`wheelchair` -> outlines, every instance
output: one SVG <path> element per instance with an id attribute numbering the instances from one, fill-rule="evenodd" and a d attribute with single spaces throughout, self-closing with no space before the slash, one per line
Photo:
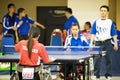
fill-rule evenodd
<path id="1" fill-rule="evenodd" d="M 45 66 L 42 64 L 38 66 L 26 66 L 18 64 L 17 66 L 17 70 L 11 75 L 10 80 L 52 80 L 50 68 L 49 66 Z M 27 72 L 30 73 L 30 70 L 33 69 L 34 69 L 34 71 L 33 75 L 30 74 L 26 74 L 25 75 L 24 70 L 27 69 Z M 26 76 L 27 76 L 27 77 L 26 78 Z M 32 77 L 31 78 L 31 76 L 32 76 Z"/>

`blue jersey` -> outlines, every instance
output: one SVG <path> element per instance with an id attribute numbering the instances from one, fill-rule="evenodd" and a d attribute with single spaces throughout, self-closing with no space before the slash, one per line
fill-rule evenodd
<path id="1" fill-rule="evenodd" d="M 73 23 L 74 25 L 75 23 L 79 25 L 79 23 L 77 19 L 73 16 L 70 16 L 64 25 L 64 29 L 67 30 L 68 34 L 70 34 L 70 29 Z"/>
<path id="2" fill-rule="evenodd" d="M 13 34 L 14 36 L 14 30 L 12 30 L 12 26 L 14 26 L 15 21 L 17 17 L 17 14 L 15 12 L 12 17 L 8 15 L 10 14 L 7 13 L 3 18 L 2 20 L 2 24 L 4 28 L 3 29 L 3 33 L 4 35 L 9 34 Z"/>
<path id="3" fill-rule="evenodd" d="M 27 16 L 26 16 L 21 19 L 17 18 L 15 22 L 15 24 L 18 28 L 18 32 L 20 35 L 28 35 L 30 28 L 30 24 L 34 24 L 34 20 L 33 20 Z M 21 25 L 18 27 L 18 25 L 21 20 L 23 21 L 22 25 Z"/>
<path id="4" fill-rule="evenodd" d="M 76 40 L 72 34 L 71 35 L 67 35 L 69 36 L 67 37 L 65 42 L 65 46 L 89 46 L 89 44 L 84 36 L 79 33 L 78 38 Z"/>
<path id="5" fill-rule="evenodd" d="M 103 41 L 109 39 L 113 38 L 112 37 L 112 36 L 117 35 L 115 27 L 113 22 L 109 19 L 103 19 L 105 20 L 101 19 L 99 19 L 95 21 L 91 29 L 91 34 L 95 34 L 96 36 L 95 37 L 95 41 Z"/>
<path id="6" fill-rule="evenodd" d="M 117 32 L 117 38 L 120 39 L 120 31 L 118 29 Z"/>
<path id="7" fill-rule="evenodd" d="M 117 31 L 117 36 L 118 42 L 118 46 L 120 46 L 120 31 L 119 30 L 115 30 Z M 111 43 L 114 44 L 114 41 L 112 37 Z"/>
<path id="8" fill-rule="evenodd" d="M 70 35 L 68 35 L 67 39 L 66 37 L 65 47 L 76 46 L 89 46 L 89 44 L 84 36 L 79 33 L 77 34 L 79 34 L 77 39 L 76 40 L 72 34 Z M 71 50 L 74 51 L 79 51 L 84 49 L 72 47 Z"/>

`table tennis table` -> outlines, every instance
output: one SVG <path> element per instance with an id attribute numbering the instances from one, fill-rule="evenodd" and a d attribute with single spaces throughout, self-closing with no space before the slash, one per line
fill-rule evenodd
<path id="1" fill-rule="evenodd" d="M 45 46 L 47 52 L 49 57 L 53 57 L 56 58 L 55 62 L 60 62 L 65 64 L 69 62 L 71 62 L 73 65 L 74 67 L 74 65 L 82 60 L 85 62 L 85 61 L 88 62 L 89 58 L 93 57 L 93 55 L 100 55 L 101 51 L 101 48 L 98 46 L 97 46 L 90 48 L 87 46 L 82 47 L 84 46 L 76 46 L 78 47 L 74 46 L 69 47 L 59 46 Z M 5 47 L 4 45 L 4 48 L 8 48 L 8 53 L 11 52 L 9 53 L 14 53 L 12 54 L 5 54 L 5 55 L 0 57 L 0 62 L 10 62 L 10 74 L 12 74 L 12 62 L 18 62 L 19 60 L 19 53 L 16 53 L 14 50 L 10 51 L 9 48 L 14 48 L 14 46 L 10 46 L 6 45 Z M 88 69 L 87 72 L 88 70 L 87 76 L 88 74 L 87 79 L 88 80 L 89 72 L 89 63 L 86 64 L 88 65 L 86 65 Z M 84 80 L 86 80 L 85 77 L 86 74 L 84 72 L 83 79 Z M 65 76 L 65 80 L 66 80 L 66 78 Z M 66 76 L 66 72 L 65 75 Z M 66 68 L 65 69 L 66 71 Z"/>

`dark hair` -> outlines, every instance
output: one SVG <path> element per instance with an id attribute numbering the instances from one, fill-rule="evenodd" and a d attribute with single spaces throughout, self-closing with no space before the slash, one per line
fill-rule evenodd
<path id="1" fill-rule="evenodd" d="M 70 8 L 66 8 L 65 11 L 71 14 L 72 14 L 72 9 Z"/>
<path id="2" fill-rule="evenodd" d="M 33 43 L 33 38 L 35 38 L 39 37 L 40 33 L 40 29 L 37 27 L 31 27 L 29 34 L 29 37 L 27 46 L 28 50 L 28 55 L 30 59 L 32 51 Z"/>
<path id="3" fill-rule="evenodd" d="M 12 7 L 12 6 L 15 7 L 15 4 L 11 3 L 9 4 L 8 5 L 8 9 Z"/>
<path id="4" fill-rule="evenodd" d="M 24 11 L 26 9 L 22 8 L 19 8 L 17 12 L 18 12 L 18 15 Z"/>
<path id="5" fill-rule="evenodd" d="M 78 23 L 75 23 L 71 25 L 74 26 L 78 26 L 78 29 L 80 29 L 80 27 Z"/>
<path id="6" fill-rule="evenodd" d="M 100 8 L 101 11 L 101 8 L 106 8 L 109 13 L 109 7 L 106 5 L 102 5 Z"/>
<path id="7" fill-rule="evenodd" d="M 90 26 L 88 27 L 91 28 L 91 24 L 88 20 L 87 22 L 84 23 Z"/>

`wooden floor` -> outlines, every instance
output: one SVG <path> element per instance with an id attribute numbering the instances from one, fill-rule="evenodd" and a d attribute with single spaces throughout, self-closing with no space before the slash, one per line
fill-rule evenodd
<path id="1" fill-rule="evenodd" d="M 10 79 L 10 75 L 0 75 L 0 80 L 9 80 Z M 120 80 L 120 76 L 115 77 L 117 76 L 113 77 L 112 76 L 112 80 Z M 105 77 L 101 77 L 100 80 L 106 80 Z"/>

